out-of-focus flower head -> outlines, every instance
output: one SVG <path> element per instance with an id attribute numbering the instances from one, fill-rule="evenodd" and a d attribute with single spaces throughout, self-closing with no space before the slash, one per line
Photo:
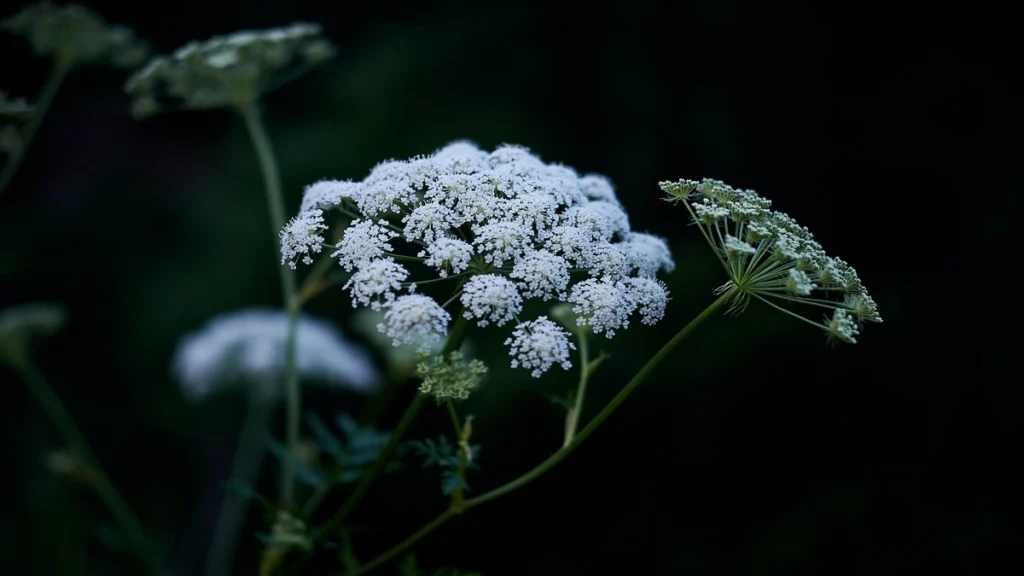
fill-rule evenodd
<path id="1" fill-rule="evenodd" d="M 0 154 L 14 154 L 20 151 L 23 145 L 23 140 L 20 132 L 22 124 L 30 117 L 33 111 L 33 107 L 23 99 L 10 99 L 5 92 L 0 91 Z"/>
<path id="2" fill-rule="evenodd" d="M 18 35 L 28 41 L 37 55 L 51 57 L 61 65 L 67 67 L 83 64 L 106 64 L 121 68 L 133 68 L 143 63 L 150 52 L 146 43 L 137 38 L 132 30 L 124 26 L 109 23 L 90 9 L 74 4 L 61 6 L 45 1 L 33 4 L 0 22 L 0 28 Z"/>
<path id="3" fill-rule="evenodd" d="M 256 31 L 242 31 L 201 42 L 192 41 L 168 56 L 157 56 L 128 80 L 125 89 L 134 99 L 132 109 L 135 116 L 141 118 L 163 111 L 178 109 L 203 109 L 238 106 L 251 103 L 262 94 L 286 83 L 312 67 L 329 59 L 335 54 L 335 47 L 323 37 L 319 24 L 297 23 L 286 27 Z"/>
<path id="4" fill-rule="evenodd" d="M 173 359 L 172 368 L 188 397 L 200 398 L 226 387 L 237 384 L 253 387 L 260 393 L 275 397 L 283 391 L 286 346 L 288 331 L 288 316 L 284 310 L 255 308 L 238 311 L 215 318 L 198 331 L 183 337 Z M 377 388 L 379 377 L 368 356 L 363 350 L 344 339 L 339 330 L 321 319 L 300 315 L 296 339 L 296 366 L 301 377 L 316 382 L 335 385 L 362 393 L 369 392 Z"/>
<path id="5" fill-rule="evenodd" d="M 66 310 L 61 304 L 47 303 L 31 303 L 0 310 L 0 360 L 14 363 L 27 361 L 32 346 L 38 339 L 53 335 L 65 325 L 67 316 Z"/>

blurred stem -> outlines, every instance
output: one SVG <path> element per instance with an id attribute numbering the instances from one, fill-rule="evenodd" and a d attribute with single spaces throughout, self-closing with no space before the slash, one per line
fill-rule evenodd
<path id="1" fill-rule="evenodd" d="M 335 263 L 334 259 L 328 255 L 324 255 L 312 268 L 304 280 L 299 290 L 299 301 L 300 305 L 304 304 L 319 294 L 330 286 L 330 282 L 322 279 Z"/>
<path id="2" fill-rule="evenodd" d="M 588 336 L 585 331 L 579 331 L 580 373 L 579 381 L 574 406 L 569 416 L 569 421 L 567 424 L 563 447 L 570 445 L 572 443 L 576 433 L 581 414 L 585 394 L 591 370 L 590 361 Z"/>
<path id="3" fill-rule="evenodd" d="M 345 500 L 340 508 L 314 533 L 312 540 L 318 540 L 339 527 L 369 490 L 373 482 L 382 469 L 388 464 L 397 449 L 400 441 L 406 431 L 413 422 L 427 400 L 428 396 L 417 393 L 391 434 L 388 443 L 375 462 L 372 468 L 364 474 L 360 482 L 350 496 Z M 445 357 L 451 352 L 459 349 L 463 341 L 468 323 L 461 311 L 449 333 L 448 340 L 441 354 Z"/>
<path id="4" fill-rule="evenodd" d="M 245 420 L 236 447 L 229 479 L 236 480 L 248 485 L 253 485 L 258 476 L 265 451 L 266 438 L 272 418 L 273 404 L 267 396 L 258 391 L 252 393 L 246 410 Z M 215 527 L 214 533 L 204 572 L 208 576 L 230 574 L 240 531 L 244 523 L 248 500 L 240 495 L 229 492 L 225 494 Z"/>
<path id="5" fill-rule="evenodd" d="M 735 295 L 736 289 L 732 288 L 718 298 L 681 330 L 654 355 L 626 385 L 571 441 L 534 468 L 517 478 L 480 496 L 463 501 L 458 508 L 451 507 L 409 537 L 374 559 L 353 570 L 346 572 L 343 576 L 360 576 L 386 563 L 412 546 L 418 541 L 457 515 L 519 489 L 544 474 L 571 453 L 589 437 L 661 363 L 675 347 L 708 318 L 725 305 Z"/>
<path id="6" fill-rule="evenodd" d="M 21 132 L 21 146 L 15 150 L 11 152 L 0 173 L 0 194 L 1 196 L 13 179 L 19 168 L 22 160 L 32 142 L 44 116 L 55 97 L 61 85 L 72 67 L 71 63 L 59 58 L 55 60 L 53 68 L 40 93 L 34 105 L 32 114 Z"/>
<path id="7" fill-rule="evenodd" d="M 453 425 L 456 438 L 456 442 L 461 439 L 462 431 L 462 425 L 452 399 L 448 399 L 446 402 L 448 412 Z"/>
<path id="8" fill-rule="evenodd" d="M 84 436 L 56 394 L 39 371 L 26 359 L 14 363 L 14 367 L 67 444 L 80 460 L 85 472 L 84 477 L 110 511 L 122 529 L 133 543 L 139 556 L 148 567 L 151 574 L 163 576 L 170 573 L 159 561 L 145 534 L 143 525 L 109 479 L 92 452 Z"/>
<path id="9" fill-rule="evenodd" d="M 287 442 L 288 448 L 282 472 L 281 502 L 289 507 L 293 501 L 299 436 L 301 405 L 301 392 L 296 363 L 296 338 L 300 303 L 298 297 L 294 272 L 284 264 L 280 264 L 279 269 L 282 292 L 288 315 L 288 333 L 285 356 L 285 372 L 287 403 Z M 272 234 L 276 245 L 279 241 L 279 235 L 286 223 L 284 203 L 278 168 L 271 145 L 260 115 L 257 102 L 250 101 L 239 106 L 239 110 L 244 119 L 263 174 L 272 226 Z"/>

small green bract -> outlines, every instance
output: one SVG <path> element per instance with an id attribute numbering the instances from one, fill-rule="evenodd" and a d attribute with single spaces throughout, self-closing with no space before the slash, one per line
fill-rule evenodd
<path id="1" fill-rule="evenodd" d="M 465 400 L 487 372 L 487 367 L 479 360 L 465 361 L 462 352 L 456 351 L 450 353 L 446 359 L 443 355 L 434 356 L 428 359 L 424 359 L 417 367 L 417 373 L 424 379 L 418 391 L 435 397 L 439 403 L 449 399 L 454 400 Z"/>

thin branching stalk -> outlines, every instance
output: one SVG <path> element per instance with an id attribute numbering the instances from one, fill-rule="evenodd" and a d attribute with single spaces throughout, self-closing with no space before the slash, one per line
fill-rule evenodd
<path id="1" fill-rule="evenodd" d="M 288 334 L 285 356 L 285 378 L 287 410 L 287 440 L 288 448 L 283 467 L 280 496 L 283 504 L 291 505 L 294 495 L 296 462 L 298 449 L 301 406 L 301 392 L 296 363 L 296 338 L 300 305 L 294 272 L 282 264 L 279 268 L 282 293 L 288 315 Z M 270 140 L 267 134 L 255 100 L 239 106 L 239 110 L 244 119 L 262 171 L 265 185 L 274 241 L 277 245 L 280 232 L 286 224 L 284 203 L 279 173 Z"/>
<path id="2" fill-rule="evenodd" d="M 569 421 L 567 424 L 563 447 L 569 445 L 573 442 L 579 423 L 586 390 L 591 370 L 589 355 L 589 345 L 587 335 L 585 331 L 579 331 L 578 341 L 579 345 L 580 367 L 580 375 L 575 400 L 574 406 L 568 417 Z"/>
<path id="3" fill-rule="evenodd" d="M 455 516 L 517 490 L 543 475 L 564 459 L 586 440 L 662 362 L 675 347 L 707 319 L 729 302 L 736 292 L 735 288 L 725 292 L 681 330 L 655 354 L 612 400 L 582 429 L 574 435 L 573 439 L 537 466 L 515 479 L 501 486 L 474 498 L 463 500 L 458 508 L 450 507 L 407 538 L 379 556 L 353 570 L 346 572 L 343 576 L 359 576 L 367 573 L 391 560 Z"/>
<path id="4" fill-rule="evenodd" d="M 13 180 L 28 149 L 48 109 L 72 66 L 62 59 L 57 59 L 51 72 L 36 101 L 30 118 L 21 131 L 21 146 L 11 152 L 0 172 L 0 196 Z"/>
<path id="5" fill-rule="evenodd" d="M 140 558 L 148 566 L 150 574 L 164 576 L 170 573 L 159 560 L 145 533 L 143 525 L 111 481 L 95 457 L 87 441 L 72 417 L 56 394 L 39 371 L 27 359 L 14 363 L 14 367 L 67 444 L 81 463 L 84 478 L 111 513 L 131 542 Z"/>

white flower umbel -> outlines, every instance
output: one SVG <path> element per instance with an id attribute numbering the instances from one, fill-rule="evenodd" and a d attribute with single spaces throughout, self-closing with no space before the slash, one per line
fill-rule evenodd
<path id="1" fill-rule="evenodd" d="M 337 251 L 330 256 L 338 259 L 342 267 L 347 271 L 352 271 L 354 267 L 365 265 L 389 252 L 394 250 L 389 240 L 398 237 L 397 233 L 387 228 L 387 223 L 384 219 L 375 223 L 368 220 L 356 220 L 345 230 L 344 235 L 337 245 Z"/>
<path id="2" fill-rule="evenodd" d="M 218 36 L 202 42 L 191 42 L 168 56 L 157 56 L 128 80 L 125 89 L 134 99 L 133 112 L 138 118 L 171 109 L 202 109 L 244 105 L 255 100 L 261 94 L 295 77 L 300 73 L 332 57 L 335 51 L 333 45 L 322 36 L 319 24 L 298 23 L 287 27 L 256 31 L 243 31 L 224 36 Z"/>
<path id="3" fill-rule="evenodd" d="M 523 291 L 523 295 L 528 298 L 540 298 L 546 301 L 556 297 L 566 299 L 565 291 L 570 281 L 569 266 L 568 262 L 563 258 L 545 250 L 536 250 L 525 254 L 513 267 L 510 277 L 517 280 Z"/>
<path id="4" fill-rule="evenodd" d="M 394 346 L 417 343 L 420 351 L 427 351 L 447 334 L 447 326 L 451 316 L 432 298 L 418 294 L 411 294 L 400 297 L 389 303 L 384 315 L 384 321 L 377 328 L 392 339 Z"/>
<path id="5" fill-rule="evenodd" d="M 299 259 L 306 264 L 312 264 L 313 260 L 309 253 L 321 253 L 324 238 L 321 231 L 328 229 L 324 222 L 322 210 L 314 209 L 306 212 L 302 212 L 291 220 L 280 233 L 282 248 L 282 264 L 286 263 L 294 270 Z"/>
<path id="6" fill-rule="evenodd" d="M 503 276 L 491 274 L 473 276 L 464 286 L 461 301 L 465 309 L 465 317 L 470 320 L 476 319 L 479 326 L 483 327 L 492 322 L 498 326 L 502 326 L 509 321 L 515 318 L 522 310 L 522 299 L 515 284 Z"/>
<path id="7" fill-rule="evenodd" d="M 468 269 L 473 253 L 473 247 L 461 240 L 450 238 L 438 238 L 419 252 L 417 256 L 421 258 L 427 256 L 423 264 L 437 269 L 441 278 L 447 277 L 449 273 L 459 274 Z"/>
<path id="8" fill-rule="evenodd" d="M 335 256 L 353 275 L 347 286 L 354 305 L 384 308 L 387 320 L 379 325 L 400 344 L 406 337 L 403 320 L 412 310 L 427 313 L 430 334 L 445 334 L 447 326 L 433 324 L 442 310 L 457 302 L 462 305 L 464 317 L 481 326 L 525 323 L 519 318 L 529 301 L 568 300 L 580 311 L 580 322 L 609 337 L 628 326 L 628 317 L 637 312 L 646 324 L 661 318 L 668 296 L 656 278 L 657 272 L 673 270 L 674 265 L 667 244 L 659 237 L 631 230 L 628 218 L 607 179 L 597 175 L 580 176 L 566 165 L 546 164 L 524 147 L 504 145 L 489 153 L 468 142 L 455 142 L 431 155 L 382 162 L 361 182 L 327 180 L 308 187 L 296 222 L 317 222 L 317 210 L 337 214 L 346 227 Z M 310 243 L 320 228 L 301 235 L 311 225 L 306 224 L 282 237 L 288 262 L 300 260 L 314 250 Z M 530 368 L 543 372 L 554 360 Z M 397 297 L 403 287 L 416 294 Z"/>
<path id="9" fill-rule="evenodd" d="M 353 308 L 360 305 L 369 306 L 374 309 L 378 309 L 383 305 L 390 304 L 395 298 L 395 293 L 401 289 L 401 284 L 408 276 L 408 271 L 392 258 L 384 258 L 371 261 L 357 270 L 343 288 L 350 290 Z"/>
<path id="10" fill-rule="evenodd" d="M 531 370 L 531 376 L 538 378 L 554 364 L 558 364 L 567 371 L 572 365 L 569 359 L 570 350 L 576 350 L 575 346 L 570 340 L 570 334 L 547 317 L 541 317 L 534 320 L 519 324 L 505 344 L 510 347 L 510 355 L 514 357 L 511 363 L 512 368 L 521 367 Z"/>
<path id="11" fill-rule="evenodd" d="M 589 279 L 579 283 L 574 286 L 568 302 L 574 303 L 573 311 L 578 317 L 578 325 L 583 326 L 591 326 L 595 334 L 605 333 L 608 338 L 614 336 L 615 330 L 621 328 L 628 328 L 628 318 L 635 306 L 630 298 L 631 294 L 622 282 L 614 283 L 609 281 Z"/>
<path id="12" fill-rule="evenodd" d="M 172 369 L 188 397 L 201 398 L 232 385 L 242 384 L 256 388 L 257 393 L 278 397 L 283 393 L 286 342 L 288 334 L 288 316 L 284 310 L 255 308 L 231 313 L 213 319 L 198 331 L 184 337 L 175 352 Z M 296 365 L 301 376 L 309 380 L 338 386 L 362 393 L 370 392 L 378 386 L 378 375 L 365 351 L 346 341 L 337 329 L 325 321 L 308 316 L 300 316 L 296 339 Z"/>
<path id="13" fill-rule="evenodd" d="M 700 181 L 661 182 L 661 187 L 668 195 L 667 200 L 673 203 L 682 203 L 728 274 L 729 281 L 715 291 L 720 294 L 733 290 L 732 311 L 742 311 L 754 298 L 800 320 L 824 330 L 830 339 L 854 343 L 864 322 L 882 322 L 876 305 L 863 286 L 855 270 L 843 260 L 828 256 L 810 232 L 787 215 L 771 209 L 771 202 L 750 190 L 735 189 L 718 180 L 707 179 Z M 823 321 L 815 321 L 792 309 L 794 304 L 830 310 Z"/>

